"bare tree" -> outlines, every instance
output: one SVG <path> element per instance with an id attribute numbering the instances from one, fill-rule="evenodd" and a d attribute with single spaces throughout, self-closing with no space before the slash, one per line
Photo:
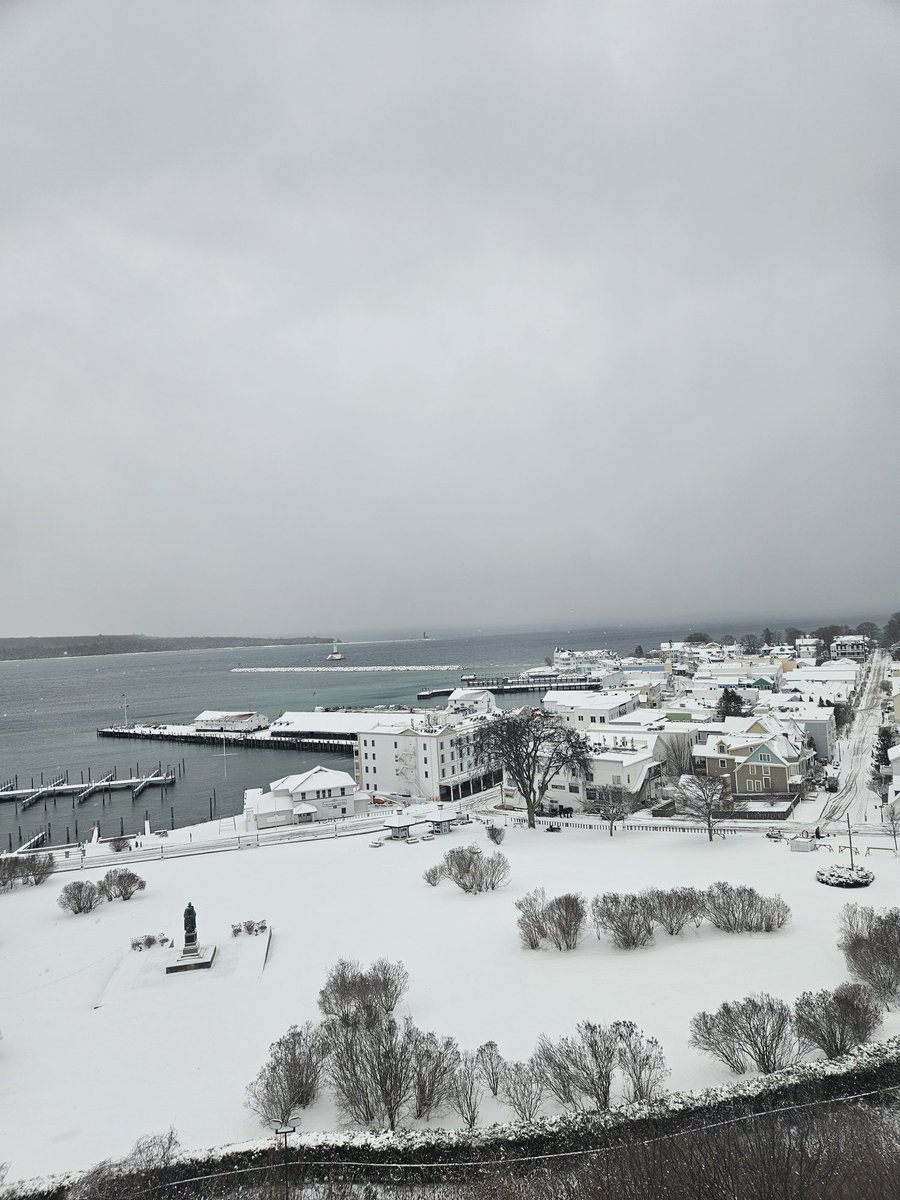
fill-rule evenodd
<path id="1" fill-rule="evenodd" d="M 377 960 L 368 970 L 364 970 L 357 961 L 340 959 L 332 968 L 318 997 L 319 1007 L 325 1017 L 333 1019 L 345 1025 L 372 1025 L 392 1013 L 408 986 L 408 973 L 402 963 L 391 963 L 384 959 Z"/>
<path id="2" fill-rule="evenodd" d="M 164 1133 L 142 1135 L 135 1143 L 126 1161 L 128 1168 L 140 1174 L 163 1170 L 172 1163 L 180 1148 L 180 1143 L 175 1126 L 170 1126 Z"/>
<path id="3" fill-rule="evenodd" d="M 513 1110 L 520 1120 L 527 1121 L 534 1119 L 540 1109 L 545 1093 L 543 1078 L 534 1061 L 530 1059 L 524 1062 L 515 1062 L 506 1064 L 501 1077 L 500 1088 L 501 1097 Z"/>
<path id="4" fill-rule="evenodd" d="M 626 1099 L 629 1103 L 634 1102 L 648 1103 L 658 1099 L 663 1090 L 662 1083 L 669 1073 L 660 1044 L 655 1038 L 643 1034 L 632 1021 L 620 1021 L 613 1024 L 618 1043 L 617 1059 L 626 1081 Z"/>
<path id="5" fill-rule="evenodd" d="M 577 1060 L 578 1048 L 573 1039 L 563 1037 L 555 1042 L 543 1034 L 539 1039 L 532 1057 L 532 1061 L 546 1088 L 564 1108 L 574 1109 L 579 1107 L 580 1090 L 576 1081 Z"/>
<path id="6" fill-rule="evenodd" d="M 856 983 L 844 982 L 833 991 L 823 990 L 817 993 L 805 992 L 794 1002 L 794 1020 L 798 1035 L 810 1045 L 818 1047 L 830 1059 L 843 1055 L 857 1045 L 868 1041 L 882 1022 L 882 1006 L 867 986 Z"/>
<path id="7" fill-rule="evenodd" d="M 364 1059 L 385 1124 L 393 1132 L 412 1103 L 415 1085 L 415 1073 L 418 1033 L 409 1017 L 400 1022 L 390 1017 L 363 1033 L 362 1040 Z"/>
<path id="8" fill-rule="evenodd" d="M 679 812 L 687 818 L 704 826 L 707 830 L 709 841 L 713 841 L 715 828 L 723 820 L 737 815 L 746 809 L 746 803 L 730 794 L 723 779 L 705 775 L 696 775 L 682 779 L 677 792 L 677 804 Z"/>
<path id="9" fill-rule="evenodd" d="M 898 832 L 900 832 L 900 801 L 894 801 L 893 803 L 884 805 L 882 809 L 882 820 L 892 834 L 895 853 L 898 852 Z"/>
<path id="10" fill-rule="evenodd" d="M 328 1044 L 327 1074 L 339 1110 L 352 1121 L 364 1126 L 372 1126 L 375 1122 L 380 1110 L 379 1097 L 368 1070 L 368 1064 L 363 1054 L 363 1044 L 366 1031 L 358 1025 L 345 1023 L 339 1016 L 325 1021 L 325 1028 Z"/>
<path id="11" fill-rule="evenodd" d="M 543 888 L 536 888 L 526 894 L 514 903 L 520 914 L 517 921 L 522 942 L 528 949 L 539 949 L 546 932 L 544 922 L 544 913 L 546 906 L 546 894 Z"/>
<path id="12" fill-rule="evenodd" d="M 583 935 L 587 917 L 586 904 L 583 895 L 576 893 L 565 893 L 549 900 L 544 906 L 541 918 L 545 937 L 560 951 L 575 950 Z"/>
<path id="13" fill-rule="evenodd" d="M 481 1075 L 493 1096 L 497 1097 L 505 1061 L 498 1049 L 496 1042 L 490 1040 L 479 1046 L 476 1055 L 478 1065 Z"/>
<path id="14" fill-rule="evenodd" d="M 293 1026 L 269 1047 L 269 1059 L 246 1090 L 246 1105 L 266 1123 L 286 1123 L 297 1110 L 308 1106 L 316 1100 L 327 1051 L 327 1043 L 321 1031 L 309 1021 L 302 1026 Z"/>
<path id="15" fill-rule="evenodd" d="M 467 1050 L 460 1055 L 448 1087 L 448 1100 L 453 1111 L 457 1112 L 469 1129 L 473 1129 L 477 1123 L 484 1092 L 479 1083 L 481 1075 L 480 1066 L 477 1054 Z"/>
<path id="16" fill-rule="evenodd" d="M 578 1054 L 575 1081 L 578 1090 L 598 1109 L 608 1109 L 612 1078 L 618 1055 L 618 1038 L 614 1028 L 585 1021 L 577 1024 Z"/>
<path id="17" fill-rule="evenodd" d="M 479 875 L 480 891 L 495 890 L 508 882 L 510 877 L 510 867 L 509 862 L 505 855 L 499 852 L 481 857 Z"/>
<path id="18" fill-rule="evenodd" d="M 740 1069 L 734 1064 L 749 1058 L 763 1074 L 777 1071 L 798 1061 L 803 1046 L 796 1034 L 791 1010 L 784 1002 L 765 993 L 758 993 L 736 1002 L 724 1002 L 714 1014 L 702 1013 L 693 1018 L 691 1024 L 691 1044 L 718 1057 L 734 1070 Z"/>
<path id="19" fill-rule="evenodd" d="M 585 737 L 565 724 L 555 715 L 539 709 L 524 709 L 518 712 L 507 712 L 484 723 L 476 732 L 474 748 L 475 761 L 483 766 L 501 763 L 525 801 L 529 828 L 535 828 L 535 812 L 541 804 L 553 778 L 562 773 L 572 777 L 582 777 L 588 769 L 590 745 Z"/>
<path id="20" fill-rule="evenodd" d="M 80 914 L 91 912 L 104 897 L 96 885 L 89 881 L 78 880 L 65 885 L 56 901 L 61 908 L 74 914 Z"/>
<path id="21" fill-rule="evenodd" d="M 502 826 L 498 826 L 493 824 L 489 824 L 486 829 L 486 834 L 489 840 L 498 846 L 502 843 L 505 837 L 506 830 Z"/>
<path id="22" fill-rule="evenodd" d="M 439 1038 L 434 1033 L 417 1031 L 414 1064 L 414 1114 L 417 1119 L 430 1120 L 433 1113 L 440 1111 L 448 1099 L 460 1056 L 457 1044 L 453 1038 L 447 1037 Z"/>
<path id="23" fill-rule="evenodd" d="M 624 821 L 626 817 L 633 809 L 633 800 L 630 794 L 620 786 L 610 785 L 602 785 L 597 790 L 596 798 L 585 800 L 584 811 L 598 816 L 608 824 L 610 836 L 613 836 L 615 822 Z"/>
<path id="24" fill-rule="evenodd" d="M 660 736 L 664 757 L 663 761 L 665 773 L 670 779 L 680 780 L 683 775 L 694 775 L 695 766 L 693 755 L 693 744 L 689 737 L 678 734 L 667 734 Z"/>

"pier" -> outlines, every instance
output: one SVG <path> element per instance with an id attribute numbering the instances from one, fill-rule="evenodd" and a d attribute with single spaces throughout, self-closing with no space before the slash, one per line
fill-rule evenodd
<path id="1" fill-rule="evenodd" d="M 221 749 L 224 744 L 241 749 L 288 750 L 352 755 L 357 736 L 343 733 L 330 734 L 316 731 L 294 733 L 270 732 L 266 730 L 249 733 L 197 731 L 187 726 L 134 725 L 98 728 L 97 737 L 163 741 L 187 744 L 214 746 Z"/>
<path id="2" fill-rule="evenodd" d="M 80 782 L 70 784 L 67 771 L 45 784 L 42 779 L 37 785 L 32 777 L 30 787 L 19 788 L 17 776 L 0 788 L 0 801 L 13 801 L 25 811 L 41 801 L 56 800 L 61 797 L 71 797 L 73 808 L 83 803 L 96 793 L 116 790 L 131 789 L 133 801 L 149 786 L 174 786 L 177 777 L 175 772 L 170 766 L 163 770 L 161 764 L 147 776 L 131 775 L 119 778 L 116 769 L 95 780 L 91 780 L 89 770 L 87 784 L 82 776 Z"/>
<path id="3" fill-rule="evenodd" d="M 507 694 L 545 692 L 549 690 L 558 691 L 593 691 L 604 686 L 603 680 L 586 676 L 556 676 L 549 674 L 532 676 L 486 676 L 466 675 L 462 676 L 460 686 L 466 688 L 484 688 L 496 693 Z M 418 695 L 419 699 L 446 694 L 442 688 Z"/>

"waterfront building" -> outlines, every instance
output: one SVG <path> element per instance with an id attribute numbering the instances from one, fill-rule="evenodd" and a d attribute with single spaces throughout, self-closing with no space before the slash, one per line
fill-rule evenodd
<path id="1" fill-rule="evenodd" d="M 835 637 L 831 644 L 830 652 L 832 661 L 846 659 L 859 663 L 864 663 L 868 657 L 871 647 L 871 640 L 867 637 L 853 634 Z"/>
<path id="2" fill-rule="evenodd" d="M 268 718 L 264 714 L 246 711 L 242 712 L 209 710 L 204 710 L 192 722 L 194 729 L 199 732 L 215 732 L 248 733 L 267 728 L 269 724 Z"/>

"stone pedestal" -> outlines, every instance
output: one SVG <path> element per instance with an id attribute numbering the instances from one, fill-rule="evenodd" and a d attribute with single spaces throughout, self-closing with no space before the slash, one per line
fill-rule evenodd
<path id="1" fill-rule="evenodd" d="M 178 973 L 193 970 L 211 968 L 216 954 L 216 945 L 199 947 L 195 942 L 189 954 L 186 947 L 180 956 L 173 962 L 166 966 L 166 974 Z"/>
<path id="2" fill-rule="evenodd" d="M 196 931 L 191 933 L 186 933 L 183 948 L 181 953 L 181 957 L 197 956 L 200 950 Z"/>

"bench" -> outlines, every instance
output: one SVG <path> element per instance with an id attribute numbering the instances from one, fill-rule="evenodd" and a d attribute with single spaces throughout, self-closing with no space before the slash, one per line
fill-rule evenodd
<path id="1" fill-rule="evenodd" d="M 874 846 L 868 846 L 866 849 L 865 856 L 867 856 L 874 851 L 882 851 L 890 853 L 897 857 L 897 853 L 892 847 Z"/>
<path id="2" fill-rule="evenodd" d="M 561 825 L 550 825 L 546 826 L 546 832 L 553 833 L 561 832 Z"/>

